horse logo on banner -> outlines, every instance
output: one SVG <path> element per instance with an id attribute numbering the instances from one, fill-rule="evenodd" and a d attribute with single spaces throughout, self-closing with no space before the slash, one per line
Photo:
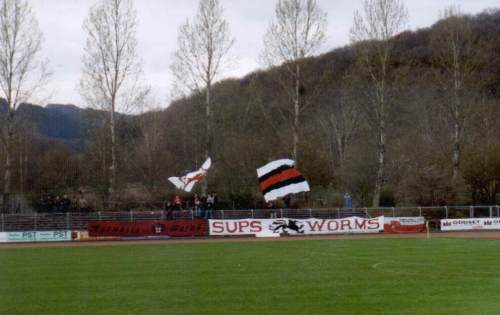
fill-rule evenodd
<path id="1" fill-rule="evenodd" d="M 289 231 L 294 231 L 299 234 L 303 234 L 304 233 L 303 229 L 304 225 L 300 224 L 300 222 L 296 220 L 288 219 L 289 220 L 283 219 L 279 219 L 274 221 L 273 222 L 269 227 L 270 230 L 274 233 L 280 233 L 289 234 Z"/>

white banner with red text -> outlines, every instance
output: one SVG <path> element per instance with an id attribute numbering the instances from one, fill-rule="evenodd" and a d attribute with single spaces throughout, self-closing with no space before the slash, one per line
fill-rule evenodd
<path id="1" fill-rule="evenodd" d="M 211 236 L 246 235 L 266 236 L 275 235 L 309 235 L 332 234 L 365 233 L 378 233 L 383 231 L 384 227 L 384 216 L 374 218 L 368 218 L 352 217 L 340 219 L 317 219 L 313 218 L 307 219 L 293 219 L 287 218 L 265 219 L 222 220 L 209 220 L 209 230 Z"/>
<path id="2" fill-rule="evenodd" d="M 384 233 L 416 233 L 425 232 L 426 229 L 425 224 L 425 217 L 387 217 L 387 215 L 384 219 Z"/>
<path id="3" fill-rule="evenodd" d="M 451 231 L 474 230 L 500 230 L 500 218 L 468 218 L 464 219 L 441 219 L 441 231 Z"/>

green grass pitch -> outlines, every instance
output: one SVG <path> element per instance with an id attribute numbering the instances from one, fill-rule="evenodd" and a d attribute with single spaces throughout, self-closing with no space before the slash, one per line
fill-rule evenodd
<path id="1" fill-rule="evenodd" d="M 500 314 L 500 243 L 496 241 L 443 239 L 373 239 L 363 240 L 305 240 L 225 243 L 133 245 L 129 246 L 16 249 L 0 249 L 0 315 L 61 314 L 104 314 L 108 315 L 143 314 L 354 314 Z"/>

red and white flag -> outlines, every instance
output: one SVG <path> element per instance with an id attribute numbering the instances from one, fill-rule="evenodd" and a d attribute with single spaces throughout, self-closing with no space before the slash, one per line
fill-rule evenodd
<path id="1" fill-rule="evenodd" d="M 187 192 L 191 192 L 192 189 L 196 183 L 202 180 L 207 172 L 211 165 L 211 160 L 209 157 L 203 164 L 199 170 L 191 172 L 184 176 L 180 177 L 170 177 L 168 180 L 178 188 Z"/>

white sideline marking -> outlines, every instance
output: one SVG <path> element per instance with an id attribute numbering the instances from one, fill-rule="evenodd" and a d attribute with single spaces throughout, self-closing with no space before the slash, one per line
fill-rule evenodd
<path id="1" fill-rule="evenodd" d="M 374 264 L 371 267 L 375 270 L 398 275 L 418 275 L 419 273 L 412 272 L 402 271 L 387 269 L 379 268 L 380 265 L 387 264 L 389 263 L 394 265 L 395 264 L 398 262 L 390 261 L 382 261 Z"/>

